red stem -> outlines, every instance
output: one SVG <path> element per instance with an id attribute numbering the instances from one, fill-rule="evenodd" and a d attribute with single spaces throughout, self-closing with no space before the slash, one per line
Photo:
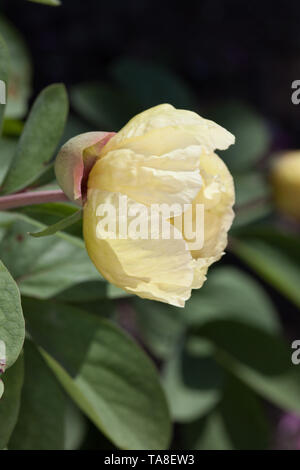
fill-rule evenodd
<path id="1" fill-rule="evenodd" d="M 14 194 L 0 197 L 0 210 L 5 210 L 29 205 L 46 203 L 53 202 L 68 201 L 68 199 L 64 192 L 60 190 L 52 190 L 50 191 L 31 191 Z"/>

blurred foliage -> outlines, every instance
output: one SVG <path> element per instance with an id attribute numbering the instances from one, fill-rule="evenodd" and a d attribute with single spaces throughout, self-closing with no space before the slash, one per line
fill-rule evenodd
<path id="1" fill-rule="evenodd" d="M 225 102 L 216 106 L 212 111 L 211 117 L 214 121 L 222 123 L 224 127 L 232 132 L 236 137 L 236 143 L 226 151 L 220 152 L 220 155 L 233 173 L 242 173 L 253 168 L 257 163 L 267 152 L 270 142 L 270 137 L 267 125 L 264 119 L 248 105 L 238 102 Z"/>
<path id="2" fill-rule="evenodd" d="M 195 100 L 189 88 L 167 68 L 146 61 L 142 62 L 127 58 L 123 58 L 111 65 L 109 72 L 114 85 L 93 82 L 76 85 L 71 91 L 71 103 L 79 114 L 92 124 L 108 131 L 117 131 L 134 115 L 150 107 L 166 102 L 170 103 L 179 108 L 195 109 Z"/>
<path id="3" fill-rule="evenodd" d="M 70 203 L 48 203 L 0 213 L 0 326 L 0 336 L 7 344 L 8 369 L 3 377 L 4 393 L 0 402 L 0 448 L 19 449 L 73 449 L 77 448 L 174 449 L 267 449 L 272 447 L 274 422 L 270 417 L 269 409 L 300 413 L 300 369 L 292 365 L 285 325 L 266 285 L 270 286 L 300 308 L 300 243 L 298 234 L 284 225 L 274 210 L 269 187 L 266 159 L 272 145 L 272 135 L 264 117 L 246 103 L 231 101 L 207 104 L 198 103 L 193 91 L 167 67 L 153 62 L 123 57 L 108 66 L 109 81 L 86 82 L 70 88 L 71 113 L 68 117 L 68 99 L 63 85 L 52 85 L 41 92 L 24 122 L 30 90 L 31 66 L 27 49 L 18 32 L 1 16 L 0 25 L 0 79 L 9 75 L 8 99 L 0 142 L 0 177 L 2 193 L 12 193 L 32 187 L 55 187 L 53 161 L 58 146 L 73 136 L 92 129 L 119 130 L 135 113 L 166 101 L 177 107 L 192 109 L 218 122 L 236 135 L 236 145 L 221 154 L 234 177 L 236 188 L 236 216 L 228 249 L 232 255 L 211 269 L 204 287 L 194 293 L 184 309 L 133 297 L 106 282 L 94 268 L 84 249 L 81 220 L 70 226 L 60 225 L 61 230 L 48 238 L 32 239 L 27 233 L 42 230 L 75 214 L 77 208 Z M 26 320 L 26 342 L 21 354 L 25 333 L 23 313 Z M 40 0 L 39 3 L 58 4 L 55 0 Z M 173 423 L 177 431 L 171 441 Z M 10 73 L 8 67 L 8 50 L 10 57 Z"/>
<path id="4" fill-rule="evenodd" d="M 4 16 L 0 15 L 0 29 L 1 35 L 4 39 L 7 45 L 9 53 L 9 64 L 7 69 L 8 79 L 8 84 L 7 93 L 8 97 L 5 116 L 8 118 L 23 118 L 27 112 L 28 101 L 31 91 L 31 84 L 32 68 L 30 56 L 27 48 L 21 35 L 16 29 Z M 1 80 L 3 75 L 1 74 Z"/>
<path id="5" fill-rule="evenodd" d="M 238 236 L 232 240 L 232 250 L 261 276 L 294 302 L 300 308 L 300 294 L 299 290 L 300 280 L 300 243 L 299 236 L 293 233 L 288 233 L 271 225 L 261 225 L 254 227 L 249 227 L 238 232 Z"/>

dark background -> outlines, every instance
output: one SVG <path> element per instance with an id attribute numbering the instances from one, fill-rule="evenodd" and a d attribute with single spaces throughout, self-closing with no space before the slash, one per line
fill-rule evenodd
<path id="1" fill-rule="evenodd" d="M 291 82 L 300 77 L 300 3 L 296 1 L 274 2 L 263 1 L 205 0 L 179 2 L 139 0 L 63 0 L 63 7 L 53 8 L 20 0 L 2 0 L 2 9 L 6 15 L 24 35 L 32 55 L 34 68 L 34 95 L 51 82 L 63 82 L 68 86 L 88 80 L 109 79 L 108 68 L 112 62 L 122 56 L 154 60 L 168 66 L 191 86 L 200 104 L 209 99 L 235 98 L 249 102 L 268 119 L 271 126 L 276 129 L 276 144 L 280 147 L 296 147 L 300 145 L 300 110 L 291 103 Z"/>

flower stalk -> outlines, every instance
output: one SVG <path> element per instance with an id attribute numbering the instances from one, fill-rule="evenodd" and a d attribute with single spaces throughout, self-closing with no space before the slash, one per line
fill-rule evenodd
<path id="1" fill-rule="evenodd" d="M 62 190 L 48 190 L 43 191 L 29 191 L 0 197 L 0 210 L 2 211 L 6 210 L 25 206 L 29 205 L 56 202 L 68 201 L 67 197 Z"/>

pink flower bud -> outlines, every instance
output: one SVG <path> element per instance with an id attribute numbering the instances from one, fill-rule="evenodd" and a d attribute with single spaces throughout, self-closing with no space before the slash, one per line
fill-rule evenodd
<path id="1" fill-rule="evenodd" d="M 85 199 L 88 175 L 99 155 L 102 148 L 110 139 L 116 133 L 112 132 L 88 132 L 72 138 L 63 145 L 55 161 L 55 171 L 57 180 L 59 185 L 70 200 L 75 201 L 78 205 L 82 205 Z"/>

